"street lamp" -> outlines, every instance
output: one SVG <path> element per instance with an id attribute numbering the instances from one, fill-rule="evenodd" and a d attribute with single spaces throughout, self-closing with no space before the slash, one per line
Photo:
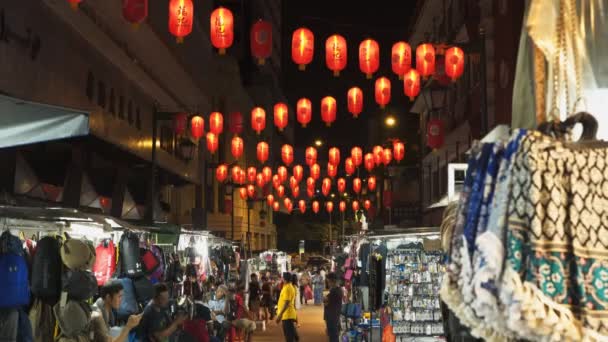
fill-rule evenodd
<path id="1" fill-rule="evenodd" d="M 388 127 L 394 127 L 396 124 L 396 120 L 394 116 L 390 115 L 385 119 L 385 125 Z"/>
<path id="2" fill-rule="evenodd" d="M 314 142 L 315 146 L 320 147 L 323 145 L 323 141 L 320 139 L 316 139 Z"/>

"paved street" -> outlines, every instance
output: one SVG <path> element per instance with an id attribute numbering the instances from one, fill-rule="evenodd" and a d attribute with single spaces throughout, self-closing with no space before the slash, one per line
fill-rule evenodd
<path id="1" fill-rule="evenodd" d="M 321 306 L 308 305 L 303 307 L 298 311 L 298 315 L 300 323 L 300 327 L 298 331 L 300 335 L 300 341 L 305 342 L 311 341 L 318 342 L 322 342 L 327 340 L 325 333 L 325 327 L 323 319 L 323 307 Z M 284 340 L 281 327 L 272 322 L 265 332 L 261 332 L 261 328 L 257 330 L 253 338 L 253 341 L 258 342 L 278 342 Z"/>

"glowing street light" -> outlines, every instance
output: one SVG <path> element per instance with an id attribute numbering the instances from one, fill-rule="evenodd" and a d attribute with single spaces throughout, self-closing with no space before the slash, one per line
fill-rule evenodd
<path id="1" fill-rule="evenodd" d="M 396 123 L 396 120 L 394 116 L 388 116 L 385 120 L 385 125 L 389 127 L 394 127 Z"/>
<path id="2" fill-rule="evenodd" d="M 315 146 L 319 147 L 323 145 L 323 141 L 319 139 L 316 139 L 314 142 Z"/>

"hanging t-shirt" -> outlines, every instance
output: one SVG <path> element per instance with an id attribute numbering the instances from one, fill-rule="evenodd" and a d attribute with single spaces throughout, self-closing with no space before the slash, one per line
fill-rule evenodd
<path id="1" fill-rule="evenodd" d="M 361 274 L 360 283 L 359 281 L 360 286 L 369 286 L 368 277 L 368 259 L 370 251 L 370 244 L 368 243 L 362 243 L 360 246 L 358 256 L 359 254 L 359 260 L 361 267 Z"/>

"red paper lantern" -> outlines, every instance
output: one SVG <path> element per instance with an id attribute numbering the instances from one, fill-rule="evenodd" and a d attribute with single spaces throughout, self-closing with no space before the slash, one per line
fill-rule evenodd
<path id="1" fill-rule="evenodd" d="M 245 170 L 241 169 L 239 171 L 239 177 L 238 183 L 241 184 L 245 184 L 246 180 L 246 174 Z"/>
<path id="2" fill-rule="evenodd" d="M 310 174 L 312 178 L 316 180 L 319 179 L 321 171 L 320 166 L 316 163 L 311 166 L 310 167 Z"/>
<path id="3" fill-rule="evenodd" d="M 212 154 L 214 154 L 217 150 L 219 146 L 219 141 L 217 135 L 213 133 L 210 132 L 206 134 L 206 142 L 208 151 Z"/>
<path id="4" fill-rule="evenodd" d="M 344 201 L 340 201 L 339 204 L 339 208 L 340 212 L 345 212 L 346 210 L 346 202 Z"/>
<path id="5" fill-rule="evenodd" d="M 355 165 L 352 158 L 351 157 L 347 157 L 345 161 L 345 171 L 347 175 L 352 175 L 355 171 Z"/>
<path id="6" fill-rule="evenodd" d="M 393 144 L 393 156 L 396 161 L 399 162 L 404 159 L 405 153 L 405 148 L 404 143 L 399 141 L 395 141 Z"/>
<path id="7" fill-rule="evenodd" d="M 231 133 L 237 135 L 242 133 L 244 125 L 243 124 L 243 117 L 241 113 L 239 112 L 231 112 L 229 118 L 229 129 Z"/>
<path id="8" fill-rule="evenodd" d="M 374 157 L 372 153 L 366 153 L 364 156 L 364 166 L 367 171 L 371 173 L 375 166 L 375 164 Z"/>
<path id="9" fill-rule="evenodd" d="M 420 75 L 416 69 L 412 69 L 405 74 L 404 83 L 404 94 L 409 97 L 410 101 L 414 101 L 414 98 L 419 95 L 420 89 Z"/>
<path id="10" fill-rule="evenodd" d="M 332 178 L 336 177 L 338 168 L 339 167 L 330 163 L 328 163 L 327 170 L 327 175 Z"/>
<path id="11" fill-rule="evenodd" d="M 248 192 L 246 187 L 240 187 L 239 190 L 239 195 L 242 200 L 247 200 L 248 196 Z"/>
<path id="12" fill-rule="evenodd" d="M 293 176 L 292 175 L 289 179 L 289 184 L 291 189 L 293 189 L 299 185 L 299 183 L 295 177 Z"/>
<path id="13" fill-rule="evenodd" d="M 461 48 L 456 47 L 452 47 L 447 49 L 445 53 L 445 71 L 446 75 L 450 77 L 454 83 L 463 73 L 464 69 L 464 53 Z"/>
<path id="14" fill-rule="evenodd" d="M 355 119 L 362 112 L 363 106 L 363 93 L 361 89 L 357 87 L 351 87 L 347 93 L 347 97 L 348 111 L 352 114 Z"/>
<path id="15" fill-rule="evenodd" d="M 292 38 L 292 49 L 291 49 L 293 61 L 298 65 L 300 70 L 305 70 L 306 65 L 312 62 L 314 52 L 314 35 L 309 29 L 305 28 L 299 28 L 294 31 Z"/>
<path id="16" fill-rule="evenodd" d="M 382 146 L 377 145 L 376 147 L 375 145 L 372 151 L 374 160 L 374 162 L 377 166 L 381 164 L 382 164 L 382 160 L 383 152 L 384 150 Z"/>
<path id="17" fill-rule="evenodd" d="M 376 102 L 380 105 L 380 108 L 384 108 L 390 102 L 391 96 L 391 83 L 389 79 L 385 77 L 381 77 L 376 80 L 375 85 L 375 98 Z"/>
<path id="18" fill-rule="evenodd" d="M 246 186 L 247 191 L 247 195 L 249 198 L 253 198 L 256 197 L 256 190 L 255 185 L 251 184 L 250 184 Z"/>
<path id="19" fill-rule="evenodd" d="M 408 43 L 402 42 L 398 42 L 393 45 L 391 55 L 391 59 L 392 71 L 398 76 L 401 81 L 404 77 L 405 73 L 411 69 L 411 48 Z"/>
<path id="20" fill-rule="evenodd" d="M 266 123 L 266 115 L 265 110 L 259 107 L 256 107 L 252 110 L 251 115 L 251 124 L 252 128 L 258 135 L 265 129 Z"/>
<path id="21" fill-rule="evenodd" d="M 330 96 L 322 98 L 321 105 L 321 113 L 322 121 L 325 122 L 328 127 L 336 120 L 336 99 Z"/>
<path id="22" fill-rule="evenodd" d="M 272 52 L 272 26 L 270 22 L 261 20 L 259 20 L 252 25 L 250 36 L 251 53 L 258 61 L 258 65 L 265 65 L 265 59 L 270 57 Z"/>
<path id="23" fill-rule="evenodd" d="M 200 116 L 193 116 L 191 120 L 191 135 L 194 139 L 198 140 L 199 139 L 203 136 L 204 132 L 204 119 Z"/>
<path id="24" fill-rule="evenodd" d="M 293 204 L 290 198 L 285 198 L 283 202 L 284 205 L 288 212 L 291 212 L 293 208 Z"/>
<path id="25" fill-rule="evenodd" d="M 307 195 L 309 198 L 313 198 L 315 194 L 315 189 L 313 188 L 307 188 L 306 193 L 307 191 Z"/>
<path id="26" fill-rule="evenodd" d="M 427 144 L 430 148 L 434 149 L 438 149 L 442 147 L 444 143 L 445 135 L 445 131 L 444 124 L 442 120 L 437 118 L 433 118 L 428 121 L 427 126 Z"/>
<path id="27" fill-rule="evenodd" d="M 328 202 L 326 202 L 326 210 L 328 213 L 332 213 L 334 208 L 334 203 L 330 201 Z"/>
<path id="28" fill-rule="evenodd" d="M 346 189 L 346 180 L 343 178 L 339 178 L 337 181 L 337 186 L 339 193 L 344 193 Z"/>
<path id="29" fill-rule="evenodd" d="M 247 174 L 247 178 L 250 183 L 254 183 L 256 181 L 257 171 L 255 167 L 251 166 L 249 167 L 248 167 L 246 172 Z"/>
<path id="30" fill-rule="evenodd" d="M 287 181 L 288 175 L 288 171 L 286 167 L 284 166 L 279 166 L 277 169 L 277 174 L 279 177 L 280 182 L 283 183 Z"/>
<path id="31" fill-rule="evenodd" d="M 319 202 L 317 201 L 313 201 L 312 204 L 312 209 L 315 214 L 317 214 L 319 211 Z"/>
<path id="32" fill-rule="evenodd" d="M 218 182 L 222 183 L 227 179 L 228 173 L 228 166 L 225 164 L 221 164 L 220 166 L 219 164 L 216 170 L 216 178 Z"/>
<path id="33" fill-rule="evenodd" d="M 322 182 L 322 192 L 324 196 L 328 196 L 331 190 L 331 179 L 329 178 L 324 178 Z"/>
<path id="34" fill-rule="evenodd" d="M 284 103 L 277 103 L 274 107 L 274 123 L 280 132 L 281 131 L 287 126 L 288 122 L 288 108 L 286 104 Z"/>
<path id="35" fill-rule="evenodd" d="M 362 149 L 358 147 L 353 147 L 351 150 L 351 156 L 353 164 L 357 167 L 361 165 L 362 163 Z"/>
<path id="36" fill-rule="evenodd" d="M 243 139 L 237 136 L 236 136 L 232 138 L 231 145 L 231 152 L 234 158 L 237 159 L 241 157 L 243 153 L 244 145 Z"/>
<path id="37" fill-rule="evenodd" d="M 371 79 L 373 74 L 378 70 L 379 66 L 379 45 L 375 40 L 371 39 L 366 39 L 360 43 L 359 48 L 359 62 L 360 70 L 365 74 L 367 79 Z"/>
<path id="38" fill-rule="evenodd" d="M 371 201 L 369 200 L 365 200 L 364 203 L 364 207 L 367 211 L 368 210 L 371 208 Z"/>
<path id="39" fill-rule="evenodd" d="M 217 135 L 220 135 L 223 131 L 223 126 L 224 124 L 223 119 L 223 115 L 218 112 L 214 112 L 210 114 L 209 121 L 209 130 L 213 133 Z"/>
<path id="40" fill-rule="evenodd" d="M 237 165 L 236 165 L 232 167 L 231 172 L 231 177 L 233 182 L 239 184 L 240 182 L 240 178 L 241 168 Z"/>
<path id="41" fill-rule="evenodd" d="M 134 25 L 138 25 L 142 23 L 147 18 L 148 14 L 148 0 L 123 0 L 123 16 L 126 21 Z"/>
<path id="42" fill-rule="evenodd" d="M 434 74 L 435 70 L 435 50 L 432 44 L 426 43 L 418 46 L 416 50 L 416 68 L 420 75 L 425 79 Z"/>
<path id="43" fill-rule="evenodd" d="M 303 200 L 299 200 L 298 204 L 300 212 L 303 214 L 306 212 L 306 202 Z"/>
<path id="44" fill-rule="evenodd" d="M 276 190 L 277 192 L 277 194 L 279 198 L 283 198 L 285 194 L 285 189 L 283 185 L 279 185 Z"/>
<path id="45" fill-rule="evenodd" d="M 283 163 L 288 166 L 292 163 L 294 158 L 294 153 L 293 148 L 290 144 L 286 144 L 282 146 L 281 151 L 281 155 Z"/>
<path id="46" fill-rule="evenodd" d="M 192 0 L 170 0 L 169 5 L 169 30 L 172 35 L 175 36 L 178 43 L 182 43 L 185 37 L 192 32 L 194 11 Z"/>
<path id="47" fill-rule="evenodd" d="M 184 113 L 179 113 L 174 116 L 173 121 L 174 131 L 177 136 L 181 135 L 185 132 L 187 125 L 188 114 Z"/>
<path id="48" fill-rule="evenodd" d="M 264 179 L 264 182 L 267 183 L 271 181 L 272 179 L 272 171 L 270 167 L 267 166 L 262 169 L 262 175 Z"/>
<path id="49" fill-rule="evenodd" d="M 339 165 L 340 161 L 340 151 L 338 148 L 334 147 L 333 147 L 329 149 L 328 155 L 329 163 L 335 166 Z"/>
<path id="50" fill-rule="evenodd" d="M 360 207 L 359 206 L 359 202 L 355 200 L 355 201 L 352 202 L 352 208 L 354 212 L 355 212 L 359 211 Z"/>
<path id="51" fill-rule="evenodd" d="M 68 0 L 68 3 L 69 1 L 71 7 L 73 10 L 77 10 L 79 5 L 82 1 L 83 0 Z"/>
<path id="52" fill-rule="evenodd" d="M 292 196 L 295 198 L 299 197 L 300 193 L 300 189 L 299 186 L 295 186 L 292 190 Z"/>
<path id="53" fill-rule="evenodd" d="M 276 173 L 272 178 L 273 187 L 276 189 L 281 185 L 281 182 L 280 178 Z"/>
<path id="54" fill-rule="evenodd" d="M 298 122 L 303 126 L 301 127 L 306 127 L 308 123 L 310 123 L 312 116 L 311 101 L 306 98 L 302 98 L 298 100 L 297 105 L 297 118 Z"/>
<path id="55" fill-rule="evenodd" d="M 277 201 L 275 201 L 272 206 L 272 207 L 275 212 L 278 211 L 279 211 L 280 207 L 280 203 Z"/>
<path id="56" fill-rule="evenodd" d="M 346 67 L 347 63 L 347 46 L 345 38 L 339 35 L 335 34 L 326 39 L 326 63 L 328 68 L 333 71 L 334 76 L 339 76 L 340 71 Z"/>
<path id="57" fill-rule="evenodd" d="M 307 147 L 305 151 L 305 160 L 307 165 L 310 166 L 311 166 L 316 163 L 317 159 L 317 150 L 313 147 Z"/>
<path id="58" fill-rule="evenodd" d="M 392 150 L 389 148 L 387 148 L 383 150 L 382 159 L 382 163 L 386 166 L 387 166 L 391 163 L 392 159 Z"/>
<path id="59" fill-rule="evenodd" d="M 266 183 L 262 174 L 260 173 L 259 172 L 256 176 L 256 184 L 259 188 L 263 188 L 265 184 Z"/>
<path id="60" fill-rule="evenodd" d="M 303 177 L 304 168 L 300 165 L 295 165 L 292 170 L 293 176 L 297 181 L 298 183 L 302 181 Z"/>
<path id="61" fill-rule="evenodd" d="M 232 45 L 234 37 L 234 21 L 232 12 L 228 9 L 223 7 L 220 7 L 212 12 L 210 19 L 210 36 L 212 44 L 215 48 L 217 48 L 220 55 L 225 54 L 226 49 Z"/>
<path id="62" fill-rule="evenodd" d="M 275 200 L 273 195 L 272 194 L 268 194 L 266 200 L 267 200 L 267 204 L 270 206 L 272 206 Z"/>
<path id="63" fill-rule="evenodd" d="M 353 179 L 353 191 L 357 194 L 359 194 L 361 191 L 362 184 L 361 179 L 357 177 Z"/>
<path id="64" fill-rule="evenodd" d="M 369 191 L 375 191 L 377 185 L 377 181 L 375 176 L 369 176 L 367 182 L 367 186 Z"/>
<path id="65" fill-rule="evenodd" d="M 314 190 L 316 182 L 316 180 L 312 177 L 308 177 L 306 181 L 307 189 L 312 189 Z"/>
<path id="66" fill-rule="evenodd" d="M 268 160 L 269 156 L 269 145 L 265 142 L 262 141 L 257 144 L 256 151 L 256 155 L 259 162 L 263 164 Z"/>

